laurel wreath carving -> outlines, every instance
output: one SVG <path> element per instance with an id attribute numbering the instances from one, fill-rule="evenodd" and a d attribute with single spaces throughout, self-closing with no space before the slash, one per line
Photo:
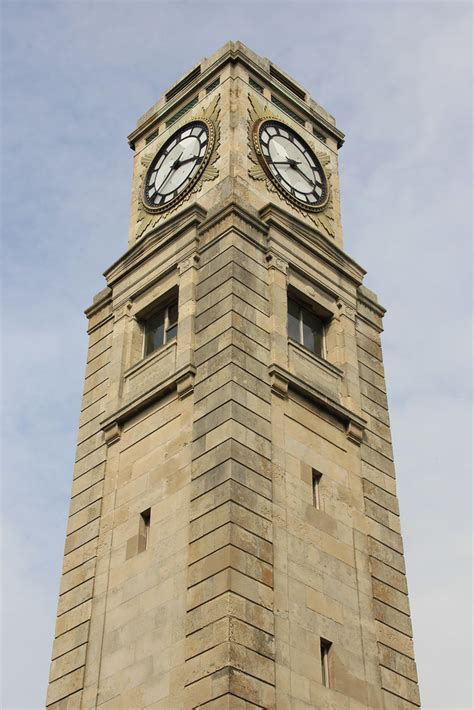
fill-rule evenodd
<path id="1" fill-rule="evenodd" d="M 220 144 L 219 108 L 220 96 L 219 93 L 211 103 L 197 111 L 188 112 L 173 125 L 175 132 L 194 120 L 203 120 L 208 126 L 213 143 L 209 159 L 206 164 L 189 187 L 182 192 L 166 211 L 157 212 L 152 210 L 145 204 L 143 199 L 145 178 L 151 163 L 165 142 L 169 139 L 171 134 L 166 134 L 158 147 L 155 145 L 143 154 L 140 161 L 141 170 L 138 179 L 139 189 L 137 213 L 137 239 L 141 238 L 146 232 L 150 231 L 162 220 L 171 214 L 194 194 L 200 191 L 204 182 L 210 180 L 215 180 L 218 176 L 219 172 L 215 165 L 220 156 L 218 151 Z"/>
<path id="2" fill-rule="evenodd" d="M 250 167 L 247 172 L 252 179 L 264 181 L 268 191 L 276 194 L 294 209 L 304 216 L 311 219 L 314 224 L 326 234 L 335 238 L 335 214 L 333 196 L 331 186 L 331 178 L 332 172 L 329 168 L 330 160 L 329 155 L 317 150 L 312 142 L 304 135 L 304 140 L 314 152 L 322 166 L 328 183 L 328 200 L 321 210 L 316 212 L 306 210 L 288 195 L 284 191 L 280 191 L 264 170 L 257 156 L 253 138 L 253 129 L 256 123 L 261 120 L 277 120 L 288 124 L 288 117 L 273 106 L 271 112 L 267 104 L 263 105 L 253 96 L 249 92 L 248 127 L 248 138 Z"/>

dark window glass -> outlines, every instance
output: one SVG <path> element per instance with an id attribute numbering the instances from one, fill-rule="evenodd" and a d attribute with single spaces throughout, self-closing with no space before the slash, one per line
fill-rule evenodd
<path id="1" fill-rule="evenodd" d="M 300 343 L 320 357 L 324 357 L 324 321 L 312 311 L 291 298 L 288 298 L 288 336 Z"/>
<path id="2" fill-rule="evenodd" d="M 145 355 L 149 354 L 160 347 L 164 344 L 165 322 L 165 310 L 161 310 L 152 316 L 145 324 Z"/>
<path id="3" fill-rule="evenodd" d="M 295 340 L 300 341 L 300 308 L 298 304 L 290 298 L 288 301 L 288 333 L 289 337 Z"/>
<path id="4" fill-rule="evenodd" d="M 145 342 L 144 355 L 146 356 L 153 352 L 177 336 L 178 324 L 178 306 L 177 302 L 173 302 L 155 313 L 147 319 L 144 326 L 145 334 Z"/>
<path id="5" fill-rule="evenodd" d="M 313 503 L 314 507 L 319 510 L 321 501 L 320 500 L 320 486 L 322 475 L 313 469 L 312 474 Z"/>
<path id="6" fill-rule="evenodd" d="M 322 684 L 327 687 L 331 687 L 332 683 L 331 674 L 331 651 L 332 643 L 322 638 L 320 640 L 321 673 Z"/>
<path id="7" fill-rule="evenodd" d="M 303 345 L 319 356 L 323 356 L 323 324 L 320 318 L 310 311 L 302 308 L 303 332 Z"/>

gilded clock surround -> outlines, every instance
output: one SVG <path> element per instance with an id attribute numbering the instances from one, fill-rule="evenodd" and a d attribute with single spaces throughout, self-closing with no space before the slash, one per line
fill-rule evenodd
<path id="1" fill-rule="evenodd" d="M 270 113 L 268 106 L 260 103 L 255 96 L 249 93 L 248 125 L 249 129 L 248 133 L 249 155 L 250 166 L 247 174 L 253 179 L 265 181 L 266 188 L 270 192 L 278 194 L 280 198 L 297 210 L 300 214 L 311 219 L 316 226 L 326 235 L 335 238 L 336 234 L 333 194 L 331 183 L 330 156 L 316 149 L 313 143 L 301 134 L 286 116 L 273 108 Z M 298 200 L 294 199 L 291 194 L 282 188 L 267 169 L 262 158 L 256 132 L 262 123 L 268 121 L 276 121 L 284 124 L 291 128 L 311 150 L 317 158 L 326 179 L 327 189 L 327 200 L 315 208 L 309 208 Z"/>
<path id="2" fill-rule="evenodd" d="M 277 188 L 291 203 L 305 211 L 312 212 L 319 212 L 326 207 L 329 197 L 329 188 L 327 176 L 321 163 L 317 157 L 314 151 L 303 138 L 285 123 L 273 118 L 264 118 L 256 121 L 252 129 L 253 144 L 255 152 L 268 178 L 274 183 Z M 267 125 L 275 122 L 286 127 L 298 136 L 304 146 L 313 154 L 313 158 L 316 159 L 317 167 L 324 179 L 324 195 L 322 200 L 314 205 L 303 202 L 291 194 L 271 172 L 262 150 L 261 143 L 261 129 Z"/>
<path id="3" fill-rule="evenodd" d="M 150 231 L 158 225 L 163 218 L 168 216 L 193 195 L 201 190 L 204 181 L 217 179 L 219 173 L 215 165 L 219 157 L 220 135 L 219 116 L 220 110 L 219 105 L 220 97 L 218 94 L 215 99 L 204 108 L 186 114 L 174 124 L 174 131 L 163 139 L 158 147 L 154 146 L 148 150 L 145 148 L 141 161 L 141 171 L 139 179 L 140 189 L 137 202 L 137 238 L 141 238 L 145 233 Z M 191 181 L 171 202 L 155 207 L 147 204 L 144 199 L 144 192 L 150 167 L 161 150 L 174 134 L 193 122 L 201 122 L 206 125 L 208 132 L 208 144 L 205 156 L 196 174 Z"/>
<path id="4" fill-rule="evenodd" d="M 143 184 L 142 202 L 146 211 L 153 213 L 167 212 L 181 200 L 188 192 L 192 190 L 204 171 L 212 153 L 215 142 L 215 129 L 212 122 L 204 118 L 194 120 L 190 120 L 181 127 L 176 130 L 163 144 L 156 153 L 146 172 Z M 148 188 L 149 177 L 151 172 L 154 168 L 155 161 L 160 155 L 162 150 L 173 138 L 176 134 L 182 132 L 187 126 L 203 124 L 207 130 L 207 143 L 206 150 L 198 169 L 187 185 L 170 201 L 160 205 L 154 205 L 149 203 L 146 198 L 146 191 Z"/>

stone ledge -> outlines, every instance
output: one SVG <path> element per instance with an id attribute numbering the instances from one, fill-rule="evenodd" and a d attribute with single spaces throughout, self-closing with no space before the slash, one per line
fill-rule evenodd
<path id="1" fill-rule="evenodd" d="M 155 401 L 161 398 L 170 391 L 176 389 L 180 397 L 186 396 L 192 389 L 196 370 L 193 365 L 187 365 L 175 372 L 169 377 L 159 383 L 144 393 L 139 397 L 132 400 L 112 414 L 100 422 L 100 427 L 104 432 L 107 444 L 113 443 L 119 439 L 123 423 Z"/>
<path id="2" fill-rule="evenodd" d="M 346 430 L 347 438 L 355 443 L 360 445 L 366 425 L 365 420 L 330 397 L 327 393 L 323 392 L 316 387 L 305 382 L 298 377 L 279 365 L 273 364 L 268 367 L 268 372 L 270 376 L 272 392 L 277 395 L 285 399 L 289 397 L 288 393 L 290 389 L 297 392 L 313 402 L 319 407 L 327 411 L 337 419 L 345 424 Z"/>

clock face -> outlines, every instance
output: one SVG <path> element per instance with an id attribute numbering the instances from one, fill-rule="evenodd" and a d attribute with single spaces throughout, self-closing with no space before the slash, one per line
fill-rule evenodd
<path id="1" fill-rule="evenodd" d="M 327 181 L 323 168 L 312 150 L 298 134 L 286 125 L 276 120 L 265 120 L 256 124 L 254 131 L 254 137 L 256 149 L 266 173 L 278 187 L 282 191 L 301 207 L 308 210 L 318 210 L 323 208 L 327 202 L 328 196 L 328 188 Z"/>
<path id="2" fill-rule="evenodd" d="M 195 121 L 179 129 L 162 147 L 151 163 L 145 179 L 144 194 L 144 204 L 153 211 L 158 211 L 168 208 L 190 188 L 196 182 L 209 158 L 212 148 L 212 138 L 209 127 L 204 121 Z"/>

